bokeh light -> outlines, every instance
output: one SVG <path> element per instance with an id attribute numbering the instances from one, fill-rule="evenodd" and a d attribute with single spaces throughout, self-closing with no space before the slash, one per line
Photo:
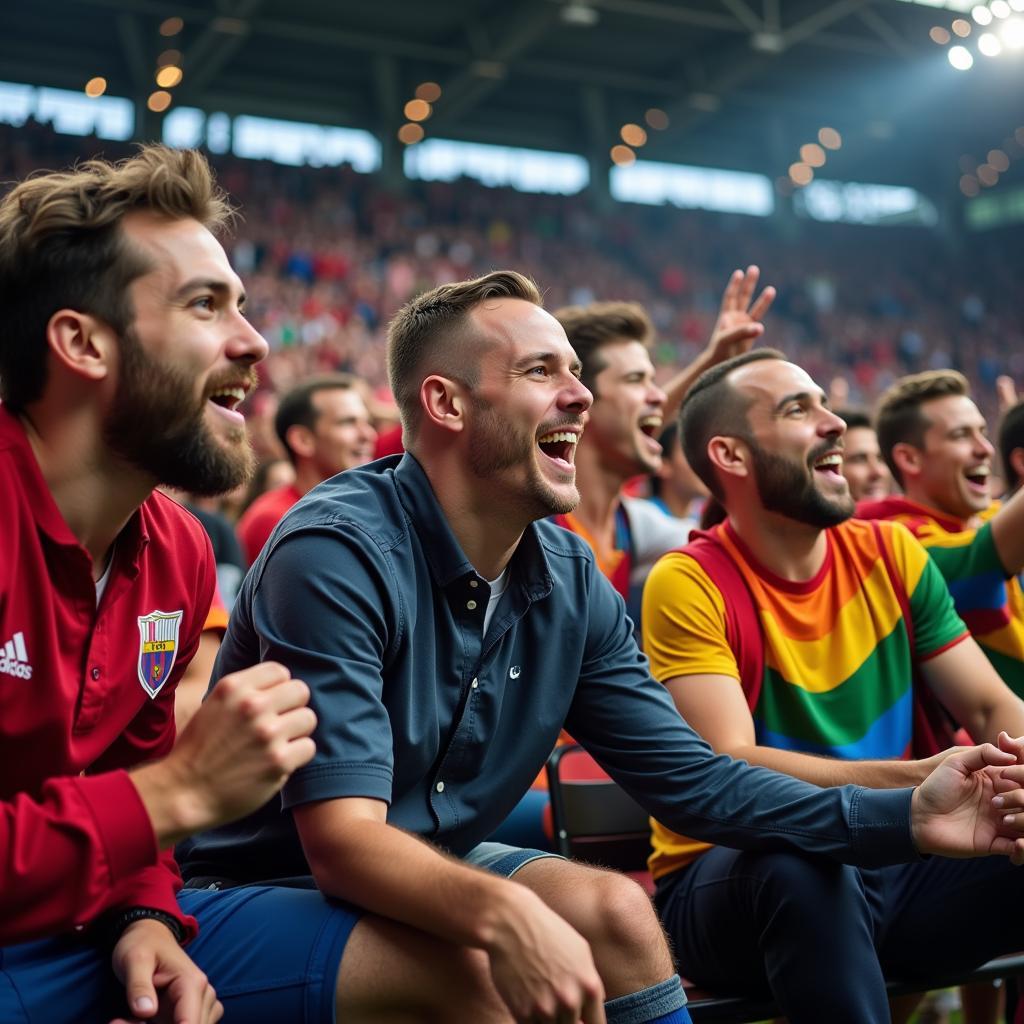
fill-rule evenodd
<path id="1" fill-rule="evenodd" d="M 441 87 L 437 82 L 427 81 L 418 85 L 415 91 L 415 97 L 420 100 L 430 103 L 435 103 L 440 97 L 442 93 Z"/>
<path id="2" fill-rule="evenodd" d="M 813 169 L 805 163 L 801 162 L 796 162 L 791 165 L 789 169 L 789 177 L 794 184 L 800 186 L 804 186 L 808 184 L 813 180 L 814 174 Z"/>
<path id="3" fill-rule="evenodd" d="M 937 44 L 944 45 L 950 41 L 951 37 L 950 32 L 945 28 L 941 26 L 934 26 L 929 33 L 930 38 Z"/>
<path id="4" fill-rule="evenodd" d="M 658 108 L 649 108 L 645 114 L 645 121 L 652 129 L 660 131 L 668 128 L 670 121 L 669 117 L 665 111 Z"/>
<path id="5" fill-rule="evenodd" d="M 974 59 L 969 50 L 962 46 L 957 45 L 950 48 L 947 52 L 947 56 L 950 63 L 956 70 L 963 71 L 969 70 L 973 65 Z"/>
<path id="6" fill-rule="evenodd" d="M 842 138 L 839 132 L 833 128 L 825 126 L 821 128 L 818 133 L 818 140 L 823 147 L 828 150 L 837 150 L 841 148 L 842 144 Z"/>
<path id="7" fill-rule="evenodd" d="M 185 22 L 179 17 L 169 17 L 162 22 L 159 29 L 160 35 L 165 37 L 169 37 L 179 34 L 183 28 Z"/>
<path id="8" fill-rule="evenodd" d="M 636 162 L 636 153 L 628 146 L 619 144 L 612 147 L 610 153 L 611 158 L 614 163 L 619 166 L 627 166 Z"/>
<path id="9" fill-rule="evenodd" d="M 397 134 L 400 141 L 407 145 L 412 145 L 422 141 L 425 135 L 422 125 L 415 123 L 406 123 L 399 129 Z"/>
<path id="10" fill-rule="evenodd" d="M 102 77 L 98 76 L 90 79 L 86 84 L 84 88 L 85 94 L 91 98 L 96 98 L 104 94 L 107 88 L 107 80 Z"/>
<path id="11" fill-rule="evenodd" d="M 418 122 L 426 120 L 431 116 L 432 108 L 430 104 L 424 100 L 416 98 L 408 101 L 404 107 L 404 115 L 410 121 Z"/>
<path id="12" fill-rule="evenodd" d="M 183 75 L 181 68 L 173 65 L 168 65 L 159 69 L 156 74 L 155 79 L 157 85 L 164 89 L 169 89 L 175 87 L 182 81 Z"/>
<path id="13" fill-rule="evenodd" d="M 645 130 L 639 125 L 632 123 L 627 123 L 621 128 L 620 135 L 624 143 L 632 147 L 640 147 L 646 144 L 648 136 Z"/>
<path id="14" fill-rule="evenodd" d="M 147 100 L 147 106 L 149 110 L 157 113 L 161 113 L 167 110 L 170 106 L 173 98 L 169 92 L 162 90 L 152 92 Z"/>

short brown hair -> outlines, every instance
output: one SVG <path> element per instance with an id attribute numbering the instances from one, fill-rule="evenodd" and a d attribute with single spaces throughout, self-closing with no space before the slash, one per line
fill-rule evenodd
<path id="1" fill-rule="evenodd" d="M 45 388 L 48 350 L 44 340 L 47 323 L 54 313 L 65 307 L 96 316 L 122 336 L 135 317 L 127 286 L 150 269 L 144 255 L 128 246 L 120 227 L 125 214 L 147 210 L 173 219 L 193 218 L 214 231 L 224 226 L 233 213 L 224 193 L 216 184 L 206 159 L 198 152 L 151 145 L 117 164 L 95 159 L 67 171 L 37 174 L 16 185 L 0 203 L 0 303 L 4 320 L 0 351 L 0 398 L 15 411 L 40 398 Z"/>
<path id="2" fill-rule="evenodd" d="M 492 272 L 476 279 L 442 285 L 413 299 L 398 311 L 388 327 L 387 358 L 390 384 L 401 415 L 407 447 L 414 440 L 420 420 L 419 389 L 424 378 L 433 373 L 461 381 L 473 388 L 478 382 L 478 361 L 481 339 L 468 330 L 468 315 L 473 308 L 488 299 L 516 298 L 541 306 L 542 299 L 536 283 L 514 270 Z"/>
<path id="3" fill-rule="evenodd" d="M 312 429 L 320 415 L 313 402 L 314 395 L 324 391 L 345 390 L 359 390 L 360 380 L 356 377 L 347 373 L 337 372 L 308 378 L 292 388 L 281 397 L 274 420 L 275 432 L 286 452 L 289 461 L 295 466 L 297 456 L 289 444 L 287 434 L 292 427 L 297 425 Z"/>
<path id="4" fill-rule="evenodd" d="M 880 451 L 897 483 L 903 485 L 902 476 L 892 456 L 894 447 L 900 443 L 906 443 L 923 450 L 925 433 L 931 424 L 922 411 L 922 406 L 929 401 L 948 396 L 970 396 L 970 388 L 966 377 L 957 371 L 945 369 L 927 371 L 900 378 L 883 393 L 878 402 L 875 419 Z"/>
<path id="5" fill-rule="evenodd" d="M 764 360 L 787 360 L 782 352 L 769 348 L 759 348 L 735 356 L 706 370 L 694 383 L 685 396 L 679 414 L 680 433 L 684 453 L 694 472 L 719 502 L 724 502 L 724 492 L 707 451 L 708 444 L 712 437 L 726 435 L 739 437 L 749 442 L 752 436 L 746 417 L 750 400 L 738 392 L 727 379 L 733 371 L 747 364 Z"/>
<path id="6" fill-rule="evenodd" d="M 638 341 L 646 346 L 650 344 L 654 333 L 651 321 L 643 307 L 637 303 L 613 301 L 563 307 L 552 313 L 565 329 L 569 341 L 582 363 L 581 379 L 590 390 L 594 392 L 594 379 L 608 365 L 601 357 L 601 349 L 610 343 L 625 341 Z"/>

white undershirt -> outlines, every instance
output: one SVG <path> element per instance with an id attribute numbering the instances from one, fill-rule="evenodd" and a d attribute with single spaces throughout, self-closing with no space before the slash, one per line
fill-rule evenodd
<path id="1" fill-rule="evenodd" d="M 111 574 L 113 561 L 114 561 L 112 554 L 100 578 L 95 581 L 96 595 L 96 605 L 98 607 L 105 589 L 109 582 Z"/>
<path id="2" fill-rule="evenodd" d="M 509 581 L 509 566 L 493 581 L 489 581 L 490 593 L 488 604 L 485 613 L 483 632 L 485 636 L 491 621 L 501 599 L 507 589 Z"/>

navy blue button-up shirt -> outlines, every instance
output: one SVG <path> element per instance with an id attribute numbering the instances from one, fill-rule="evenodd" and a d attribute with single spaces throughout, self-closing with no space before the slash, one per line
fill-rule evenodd
<path id="1" fill-rule="evenodd" d="M 318 720 L 316 757 L 289 779 L 282 796 L 248 819 L 204 835 L 190 844 L 186 873 L 250 880 L 299 875 L 309 871 L 288 809 L 301 803 L 347 797 L 375 798 L 389 803 L 388 821 L 461 855 L 489 836 L 527 790 L 564 727 L 653 815 L 680 833 L 742 848 L 796 848 L 867 866 L 915 858 L 909 827 L 910 790 L 879 792 L 852 787 L 822 789 L 715 753 L 681 718 L 664 688 L 651 679 L 621 599 L 595 565 L 591 550 L 577 536 L 543 520 L 528 526 L 510 563 L 510 583 L 485 634 L 483 624 L 490 588 L 461 551 L 421 466 L 407 453 L 347 472 L 314 488 L 280 523 L 241 588 L 213 678 L 263 660 L 277 660 L 310 685 Z"/>

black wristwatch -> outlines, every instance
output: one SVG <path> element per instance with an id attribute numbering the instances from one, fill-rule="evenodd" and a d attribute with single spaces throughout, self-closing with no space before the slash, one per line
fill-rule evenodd
<path id="1" fill-rule="evenodd" d="M 154 908 L 135 906 L 111 913 L 103 922 L 102 929 L 106 942 L 113 948 L 130 925 L 140 920 L 155 920 L 166 926 L 171 932 L 178 944 L 182 944 L 185 938 L 185 930 L 179 921 L 168 913 Z"/>

